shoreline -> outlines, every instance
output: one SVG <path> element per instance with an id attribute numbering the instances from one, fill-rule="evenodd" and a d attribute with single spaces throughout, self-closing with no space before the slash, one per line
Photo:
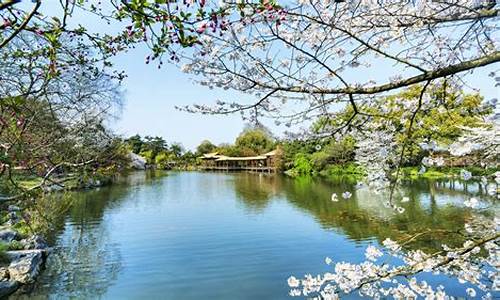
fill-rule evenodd
<path id="1" fill-rule="evenodd" d="M 21 288 L 35 282 L 43 269 L 47 258 L 50 253 L 50 248 L 44 238 L 38 234 L 33 234 L 29 235 L 21 233 L 15 226 L 22 219 L 19 215 L 22 210 L 18 207 L 13 205 L 9 205 L 8 210 L 8 216 L 9 220 L 2 225 L 0 229 L 0 240 L 2 247 L 0 254 L 0 298 L 4 298 L 14 293 Z"/>

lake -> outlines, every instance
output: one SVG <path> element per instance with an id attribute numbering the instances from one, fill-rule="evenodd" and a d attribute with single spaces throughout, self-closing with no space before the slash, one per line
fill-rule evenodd
<path id="1" fill-rule="evenodd" d="M 454 181 L 417 181 L 403 187 L 398 197 L 409 196 L 410 202 L 402 204 L 406 211 L 400 215 L 383 206 L 383 197 L 363 189 L 355 190 L 354 183 L 347 181 L 331 182 L 309 178 L 291 179 L 276 175 L 232 173 L 171 172 L 164 174 L 149 172 L 138 172 L 126 177 L 122 183 L 76 194 L 74 205 L 65 219 L 63 228 L 54 237 L 54 251 L 49 257 L 46 268 L 32 290 L 16 298 L 159 299 L 289 299 L 287 281 L 290 275 L 318 274 L 330 270 L 324 261 L 327 256 L 336 261 L 361 262 L 364 258 L 364 250 L 370 243 L 379 244 L 388 237 L 395 239 L 429 228 L 440 229 L 461 229 L 472 212 L 463 206 L 463 201 L 474 195 L 483 199 L 488 207 L 480 212 L 488 217 L 498 214 L 498 206 L 487 201 L 480 184 Z M 410 246 L 428 250 L 437 249 L 443 244 L 456 245 L 464 242 L 447 235 L 429 237 Z M 453 278 L 424 275 L 424 279 L 433 284 L 442 283 L 453 296 L 465 296 L 465 286 Z M 354 195 L 348 200 L 342 199 L 341 194 L 348 190 Z M 338 193 L 339 202 L 331 202 L 331 193 Z"/>

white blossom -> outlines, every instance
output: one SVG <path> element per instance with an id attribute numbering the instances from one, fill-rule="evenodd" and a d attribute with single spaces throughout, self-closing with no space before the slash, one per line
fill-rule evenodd
<path id="1" fill-rule="evenodd" d="M 366 250 L 365 252 L 365 256 L 368 260 L 375 261 L 380 257 L 383 256 L 383 253 L 377 248 L 371 245 L 369 245 Z"/>
<path id="2" fill-rule="evenodd" d="M 288 285 L 293 288 L 298 287 L 300 283 L 300 281 L 293 276 L 290 276 L 288 279 Z"/>
<path id="3" fill-rule="evenodd" d="M 472 288 L 468 288 L 467 287 L 466 292 L 470 297 L 476 297 L 476 291 Z"/>
<path id="4" fill-rule="evenodd" d="M 400 246 L 394 241 L 389 238 L 388 238 L 383 241 L 383 245 L 387 248 L 392 251 L 398 251 L 400 248 Z"/>

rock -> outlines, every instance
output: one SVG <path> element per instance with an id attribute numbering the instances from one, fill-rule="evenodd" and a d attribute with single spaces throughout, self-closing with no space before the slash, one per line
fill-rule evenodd
<path id="1" fill-rule="evenodd" d="M 8 207 L 8 211 L 11 212 L 17 212 L 21 210 L 18 206 L 14 205 L 9 205 Z"/>
<path id="2" fill-rule="evenodd" d="M 10 225 L 8 226 L 12 226 L 16 224 L 20 221 L 20 217 L 17 215 L 16 211 L 10 211 L 7 216 L 8 216 L 9 220 L 6 222 Z"/>
<path id="3" fill-rule="evenodd" d="M 11 258 L 11 262 L 8 268 L 10 279 L 18 282 L 24 284 L 33 282 L 38 274 L 44 261 L 44 250 L 21 250 L 19 251 L 8 251 L 7 254 Z"/>
<path id="4" fill-rule="evenodd" d="M 60 191 L 64 189 L 65 188 L 61 186 L 56 184 L 54 184 L 52 185 L 43 187 L 43 190 L 47 192 L 53 192 Z"/>
<path id="5" fill-rule="evenodd" d="M 135 169 L 141 170 L 145 170 L 147 162 L 145 158 L 141 156 L 131 152 L 129 154 L 130 162 L 131 160 L 130 166 Z"/>
<path id="6" fill-rule="evenodd" d="M 13 220 L 17 220 L 15 221 L 19 220 L 19 216 L 17 215 L 16 211 L 10 211 L 8 214 L 9 219 Z"/>
<path id="7" fill-rule="evenodd" d="M 3 298 L 11 294 L 16 291 L 19 285 L 19 283 L 15 281 L 3 281 L 1 282 L 0 283 L 0 298 L 4 299 Z"/>
<path id="8" fill-rule="evenodd" d="M 46 250 L 48 248 L 48 244 L 47 243 L 43 237 L 39 235 L 34 235 L 26 239 L 21 240 L 20 242 L 23 246 L 23 248 L 27 250 L 32 249 Z"/>
<path id="9" fill-rule="evenodd" d="M 2 225 L 6 225 L 7 227 L 11 227 L 17 224 L 18 222 L 18 220 L 14 220 L 10 219 L 5 223 Z"/>
<path id="10" fill-rule="evenodd" d="M 94 188 L 103 186 L 103 182 L 97 179 L 90 179 L 81 185 L 83 186 L 81 187 L 88 188 Z"/>
<path id="11" fill-rule="evenodd" d="M 0 267 L 0 281 L 8 280 L 9 278 L 9 273 L 7 268 L 5 267 Z"/>
<path id="12" fill-rule="evenodd" d="M 2 229 L 4 230 L 0 230 L 0 241 L 5 243 L 9 243 L 19 238 L 20 237 L 18 233 L 15 231 L 11 229 Z"/>

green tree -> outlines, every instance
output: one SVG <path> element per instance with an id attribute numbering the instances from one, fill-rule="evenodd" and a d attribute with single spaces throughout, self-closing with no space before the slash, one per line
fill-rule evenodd
<path id="1" fill-rule="evenodd" d="M 152 158 L 156 157 L 159 153 L 163 151 L 168 150 L 168 146 L 166 142 L 162 137 L 157 136 L 155 137 L 147 136 L 144 138 L 144 142 L 141 150 L 144 151 L 151 151 Z"/>
<path id="2" fill-rule="evenodd" d="M 355 141 L 351 136 L 347 136 L 338 142 L 332 138 L 320 151 L 314 152 L 311 156 L 311 160 L 313 164 L 315 169 L 319 171 L 323 169 L 328 165 L 337 164 L 343 164 L 354 161 L 354 157 Z"/>
<path id="3" fill-rule="evenodd" d="M 302 153 L 298 153 L 295 157 L 294 162 L 293 173 L 295 173 L 299 175 L 308 175 L 312 173 L 313 173 L 313 166 L 310 159 L 310 156 L 306 154 Z"/>
<path id="4" fill-rule="evenodd" d="M 169 154 L 165 152 L 161 152 L 155 157 L 155 161 L 156 167 L 160 169 L 164 169 L 168 168 L 168 164 L 170 160 Z"/>
<path id="5" fill-rule="evenodd" d="M 145 158 L 147 163 L 150 164 L 151 164 L 155 163 L 155 159 L 156 155 L 154 155 L 152 150 L 140 150 L 142 151 L 138 154 L 141 156 Z"/>
<path id="6" fill-rule="evenodd" d="M 261 129 L 246 129 L 238 136 L 235 142 L 235 146 L 238 150 L 243 156 L 248 156 L 261 154 L 272 149 L 275 145 L 273 138 L 265 131 Z"/>
<path id="7" fill-rule="evenodd" d="M 193 151 L 187 151 L 181 155 L 181 163 L 185 166 L 190 167 L 188 166 L 193 166 L 198 164 L 198 156 L 197 154 L 192 152 Z"/>
<path id="8" fill-rule="evenodd" d="M 197 146 L 196 150 L 196 154 L 199 155 L 200 155 L 212 152 L 216 149 L 216 146 L 208 140 L 204 140 Z"/>
<path id="9" fill-rule="evenodd" d="M 131 149 L 132 152 L 136 154 L 138 154 L 141 150 L 144 143 L 141 136 L 139 134 L 135 134 L 137 135 L 132 136 L 124 141 L 126 142 L 124 143 L 128 144 Z"/>
<path id="10" fill-rule="evenodd" d="M 175 158 L 180 158 L 184 150 L 183 146 L 179 143 L 172 143 L 169 148 L 169 151 L 173 154 Z"/>
<path id="11" fill-rule="evenodd" d="M 394 132 L 397 144 L 400 151 L 405 144 L 405 164 L 418 164 L 426 153 L 419 145 L 425 142 L 435 142 L 438 148 L 445 148 L 464 133 L 462 127 L 474 127 L 481 126 L 484 118 L 492 112 L 492 107 L 484 105 L 482 96 L 476 93 L 468 94 L 462 91 L 447 87 L 445 81 L 440 83 L 428 86 L 421 100 L 420 99 L 423 87 L 418 85 L 410 87 L 397 94 L 382 98 L 373 104 L 363 108 L 366 113 L 372 115 L 372 120 L 384 126 Z M 317 133 L 331 132 L 334 128 L 338 128 L 354 115 L 352 107 L 349 106 L 334 117 L 321 117 L 313 126 L 313 131 Z M 361 127 L 366 121 L 366 116 L 357 116 L 351 123 L 351 127 Z M 412 117 L 414 117 L 411 131 L 408 130 Z M 390 109 L 381 111 L 382 103 Z M 421 102 L 419 109 L 408 107 L 415 107 Z"/>

